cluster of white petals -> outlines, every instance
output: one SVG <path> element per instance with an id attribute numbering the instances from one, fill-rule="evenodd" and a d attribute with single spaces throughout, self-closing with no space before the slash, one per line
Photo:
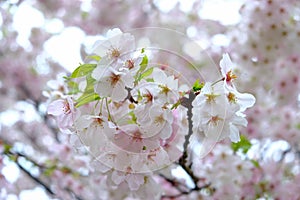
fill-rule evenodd
<path id="1" fill-rule="evenodd" d="M 226 53 L 220 63 L 223 78 L 215 83 L 207 82 L 199 90 L 189 89 L 183 92 L 182 88 L 191 88 L 158 64 L 149 63 L 147 55 L 144 50 L 136 50 L 134 36 L 128 33 L 123 33 L 118 29 L 114 29 L 107 32 L 107 39 L 96 43 L 93 53 L 99 59 L 87 66 L 82 65 L 71 76 L 78 85 L 77 93 L 68 95 L 65 99 L 58 99 L 49 105 L 48 113 L 56 116 L 60 128 L 67 129 L 76 135 L 84 148 L 92 155 L 92 163 L 101 173 L 107 177 L 107 184 L 111 187 L 126 187 L 137 194 L 145 188 L 153 187 L 152 172 L 166 167 L 180 159 L 184 150 L 184 144 L 187 136 L 192 134 L 203 139 L 207 138 L 216 142 L 228 137 L 234 142 L 240 141 L 239 127 L 248 125 L 243 112 L 254 104 L 255 98 L 250 94 L 238 92 L 233 84 L 235 77 L 229 56 Z M 193 98 L 187 97 L 189 93 L 196 93 Z M 187 115 L 192 112 L 192 116 Z"/>
<path id="2" fill-rule="evenodd" d="M 232 82 L 236 77 L 233 73 L 233 64 L 230 59 L 228 54 L 224 54 L 220 64 L 222 75 L 223 76 L 222 80 L 214 83 L 206 82 L 199 95 L 198 94 L 192 104 L 193 106 L 193 127 L 194 131 L 217 142 L 227 137 L 229 137 L 232 142 L 238 142 L 240 139 L 238 127 L 247 125 L 247 121 L 243 112 L 248 108 L 253 106 L 255 102 L 255 98 L 253 95 L 246 93 L 239 93 Z"/>

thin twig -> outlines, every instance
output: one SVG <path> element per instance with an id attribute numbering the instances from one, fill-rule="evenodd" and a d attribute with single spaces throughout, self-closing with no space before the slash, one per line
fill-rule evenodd
<path id="1" fill-rule="evenodd" d="M 47 183 L 45 183 L 38 178 L 34 176 L 28 171 L 17 161 L 15 162 L 19 168 L 33 180 L 44 188 L 49 194 L 54 195 L 55 195 L 55 194 L 48 185 L 45 184 Z"/>
<path id="2" fill-rule="evenodd" d="M 206 188 L 210 187 L 211 184 L 209 183 L 210 184 L 206 184 L 200 187 L 190 189 L 189 191 L 184 191 L 178 194 L 174 195 L 164 195 L 160 198 L 162 199 L 167 198 L 173 199 L 184 195 L 187 195 L 193 192 L 194 191 L 199 191 Z"/>
<path id="3" fill-rule="evenodd" d="M 171 179 L 162 174 L 159 174 L 159 176 L 163 178 L 174 187 L 181 193 L 186 192 L 188 189 L 185 187 L 187 186 L 182 183 L 177 181 L 178 180 L 172 179 Z M 186 188 L 186 190 L 181 189 L 180 186 L 182 186 Z"/>

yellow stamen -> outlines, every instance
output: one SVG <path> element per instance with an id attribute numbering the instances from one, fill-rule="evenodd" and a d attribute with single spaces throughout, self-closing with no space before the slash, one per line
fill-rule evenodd
<path id="1" fill-rule="evenodd" d="M 236 95 L 233 93 L 229 92 L 229 94 L 227 96 L 229 102 L 232 103 L 236 103 Z"/>
<path id="2" fill-rule="evenodd" d="M 217 97 L 221 95 L 218 94 L 211 93 L 209 94 L 204 94 L 206 97 L 206 101 L 209 103 L 215 103 L 216 96 Z"/>

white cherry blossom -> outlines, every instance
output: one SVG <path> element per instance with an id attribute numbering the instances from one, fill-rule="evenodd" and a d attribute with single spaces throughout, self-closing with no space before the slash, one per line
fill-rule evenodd
<path id="1" fill-rule="evenodd" d="M 158 68 L 155 68 L 152 75 L 155 83 L 158 84 L 158 100 L 163 102 L 174 103 L 176 102 L 178 98 L 178 94 L 175 92 L 178 92 L 178 79 L 175 78 L 174 75 L 169 76 L 162 70 Z"/>
<path id="2" fill-rule="evenodd" d="M 135 48 L 135 41 L 134 36 L 128 33 L 123 33 L 120 29 L 116 28 L 113 29 L 109 30 L 106 35 L 106 40 L 99 41 L 94 45 L 94 49 L 93 52 L 101 57 L 107 57 L 113 61 L 116 60 L 121 59 L 125 61 Z"/>
<path id="3" fill-rule="evenodd" d="M 57 117 L 57 121 L 59 128 L 64 129 L 70 128 L 71 127 L 78 116 L 79 114 L 75 109 L 73 100 L 69 97 L 65 98 L 67 99 L 60 99 L 56 100 L 49 104 L 48 109 L 48 114 L 53 115 Z"/>
<path id="4" fill-rule="evenodd" d="M 256 99 L 255 98 L 252 94 L 246 93 L 242 93 L 238 92 L 235 88 L 227 87 L 226 86 L 227 92 L 226 90 L 227 96 L 227 98 L 230 103 L 237 104 L 240 106 L 239 112 L 243 112 L 248 108 L 252 107 L 255 103 Z"/>
<path id="5" fill-rule="evenodd" d="M 248 106 L 249 107 L 253 105 L 252 95 L 242 94 L 238 93 L 235 89 L 231 88 L 232 94 L 225 89 L 229 87 L 226 87 L 220 82 L 213 84 L 207 82 L 200 93 L 195 99 L 192 104 L 194 108 L 193 109 L 193 121 L 194 131 L 204 135 L 206 137 L 219 141 L 229 136 L 232 142 L 237 142 L 240 140 L 238 127 L 247 125 L 247 121 L 241 113 L 241 109 L 245 110 Z M 239 94 L 239 100 L 237 96 L 232 95 Z"/>
<path id="6" fill-rule="evenodd" d="M 220 66 L 222 75 L 224 80 L 224 83 L 229 86 L 233 87 L 232 81 L 238 77 L 233 73 L 233 67 L 234 65 L 231 60 L 228 54 L 223 54 L 223 56 L 220 62 Z"/>
<path id="7" fill-rule="evenodd" d="M 75 126 L 77 133 L 77 134 L 81 141 L 92 155 L 95 157 L 99 156 L 101 150 L 103 146 L 107 145 L 108 141 L 106 135 L 113 134 L 113 132 L 108 126 L 107 120 L 103 117 L 90 115 L 83 115 L 75 122 Z"/>
<path id="8" fill-rule="evenodd" d="M 112 67 L 110 67 L 106 68 L 106 67 L 102 65 L 98 65 L 96 69 L 93 71 L 92 76 L 94 78 L 98 81 L 96 85 L 95 86 L 95 92 L 99 94 L 100 97 L 111 97 L 112 100 L 117 102 L 122 101 L 127 97 L 128 93 L 126 87 L 130 88 L 133 87 L 133 83 L 134 79 L 132 75 L 126 70 L 121 71 L 117 70 Z"/>

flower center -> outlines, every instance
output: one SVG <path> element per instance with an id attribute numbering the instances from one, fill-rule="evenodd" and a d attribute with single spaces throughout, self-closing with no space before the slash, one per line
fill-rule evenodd
<path id="1" fill-rule="evenodd" d="M 152 102 L 154 97 L 153 96 L 150 92 L 151 91 L 147 90 L 147 93 L 142 96 L 144 97 L 148 100 L 145 101 L 147 102 L 145 103 Z"/>
<path id="2" fill-rule="evenodd" d="M 206 97 L 206 101 L 209 103 L 215 103 L 215 101 L 216 97 L 221 96 L 219 94 L 211 93 L 209 94 L 204 94 Z"/>
<path id="3" fill-rule="evenodd" d="M 102 127 L 103 127 L 103 123 L 104 121 L 100 118 L 96 118 L 94 121 L 99 125 Z"/>
<path id="4" fill-rule="evenodd" d="M 212 116 L 210 120 L 209 119 L 209 123 L 213 123 L 214 126 L 217 126 L 219 121 L 223 119 L 221 118 L 220 117 L 216 115 L 217 116 Z"/>
<path id="5" fill-rule="evenodd" d="M 227 72 L 226 77 L 226 81 L 229 82 L 237 78 L 238 77 L 234 74 L 233 74 L 231 70 Z"/>
<path id="6" fill-rule="evenodd" d="M 63 111 L 65 114 L 69 114 L 71 111 L 69 103 L 66 101 L 65 102 L 63 106 Z"/>
<path id="7" fill-rule="evenodd" d="M 165 94 L 166 95 L 171 91 L 169 87 L 168 89 L 168 87 L 164 85 L 160 85 L 161 89 L 161 93 Z"/>
<path id="8" fill-rule="evenodd" d="M 113 48 L 113 47 L 109 50 L 109 54 L 111 58 L 116 58 L 120 57 L 121 53 L 120 52 L 117 48 Z"/>
<path id="9" fill-rule="evenodd" d="M 134 64 L 133 60 L 127 60 L 125 64 L 125 66 L 129 69 L 130 69 L 134 68 Z"/>
<path id="10" fill-rule="evenodd" d="M 120 80 L 121 76 L 119 75 L 115 75 L 117 74 L 112 73 L 110 77 L 111 84 L 112 86 L 116 85 L 116 83 Z"/>
<path id="11" fill-rule="evenodd" d="M 232 103 L 236 103 L 236 95 L 233 93 L 229 92 L 229 94 L 227 96 L 229 102 Z"/>
<path id="12" fill-rule="evenodd" d="M 162 114 L 160 115 L 155 117 L 154 123 L 157 124 L 161 124 L 165 121 Z"/>

